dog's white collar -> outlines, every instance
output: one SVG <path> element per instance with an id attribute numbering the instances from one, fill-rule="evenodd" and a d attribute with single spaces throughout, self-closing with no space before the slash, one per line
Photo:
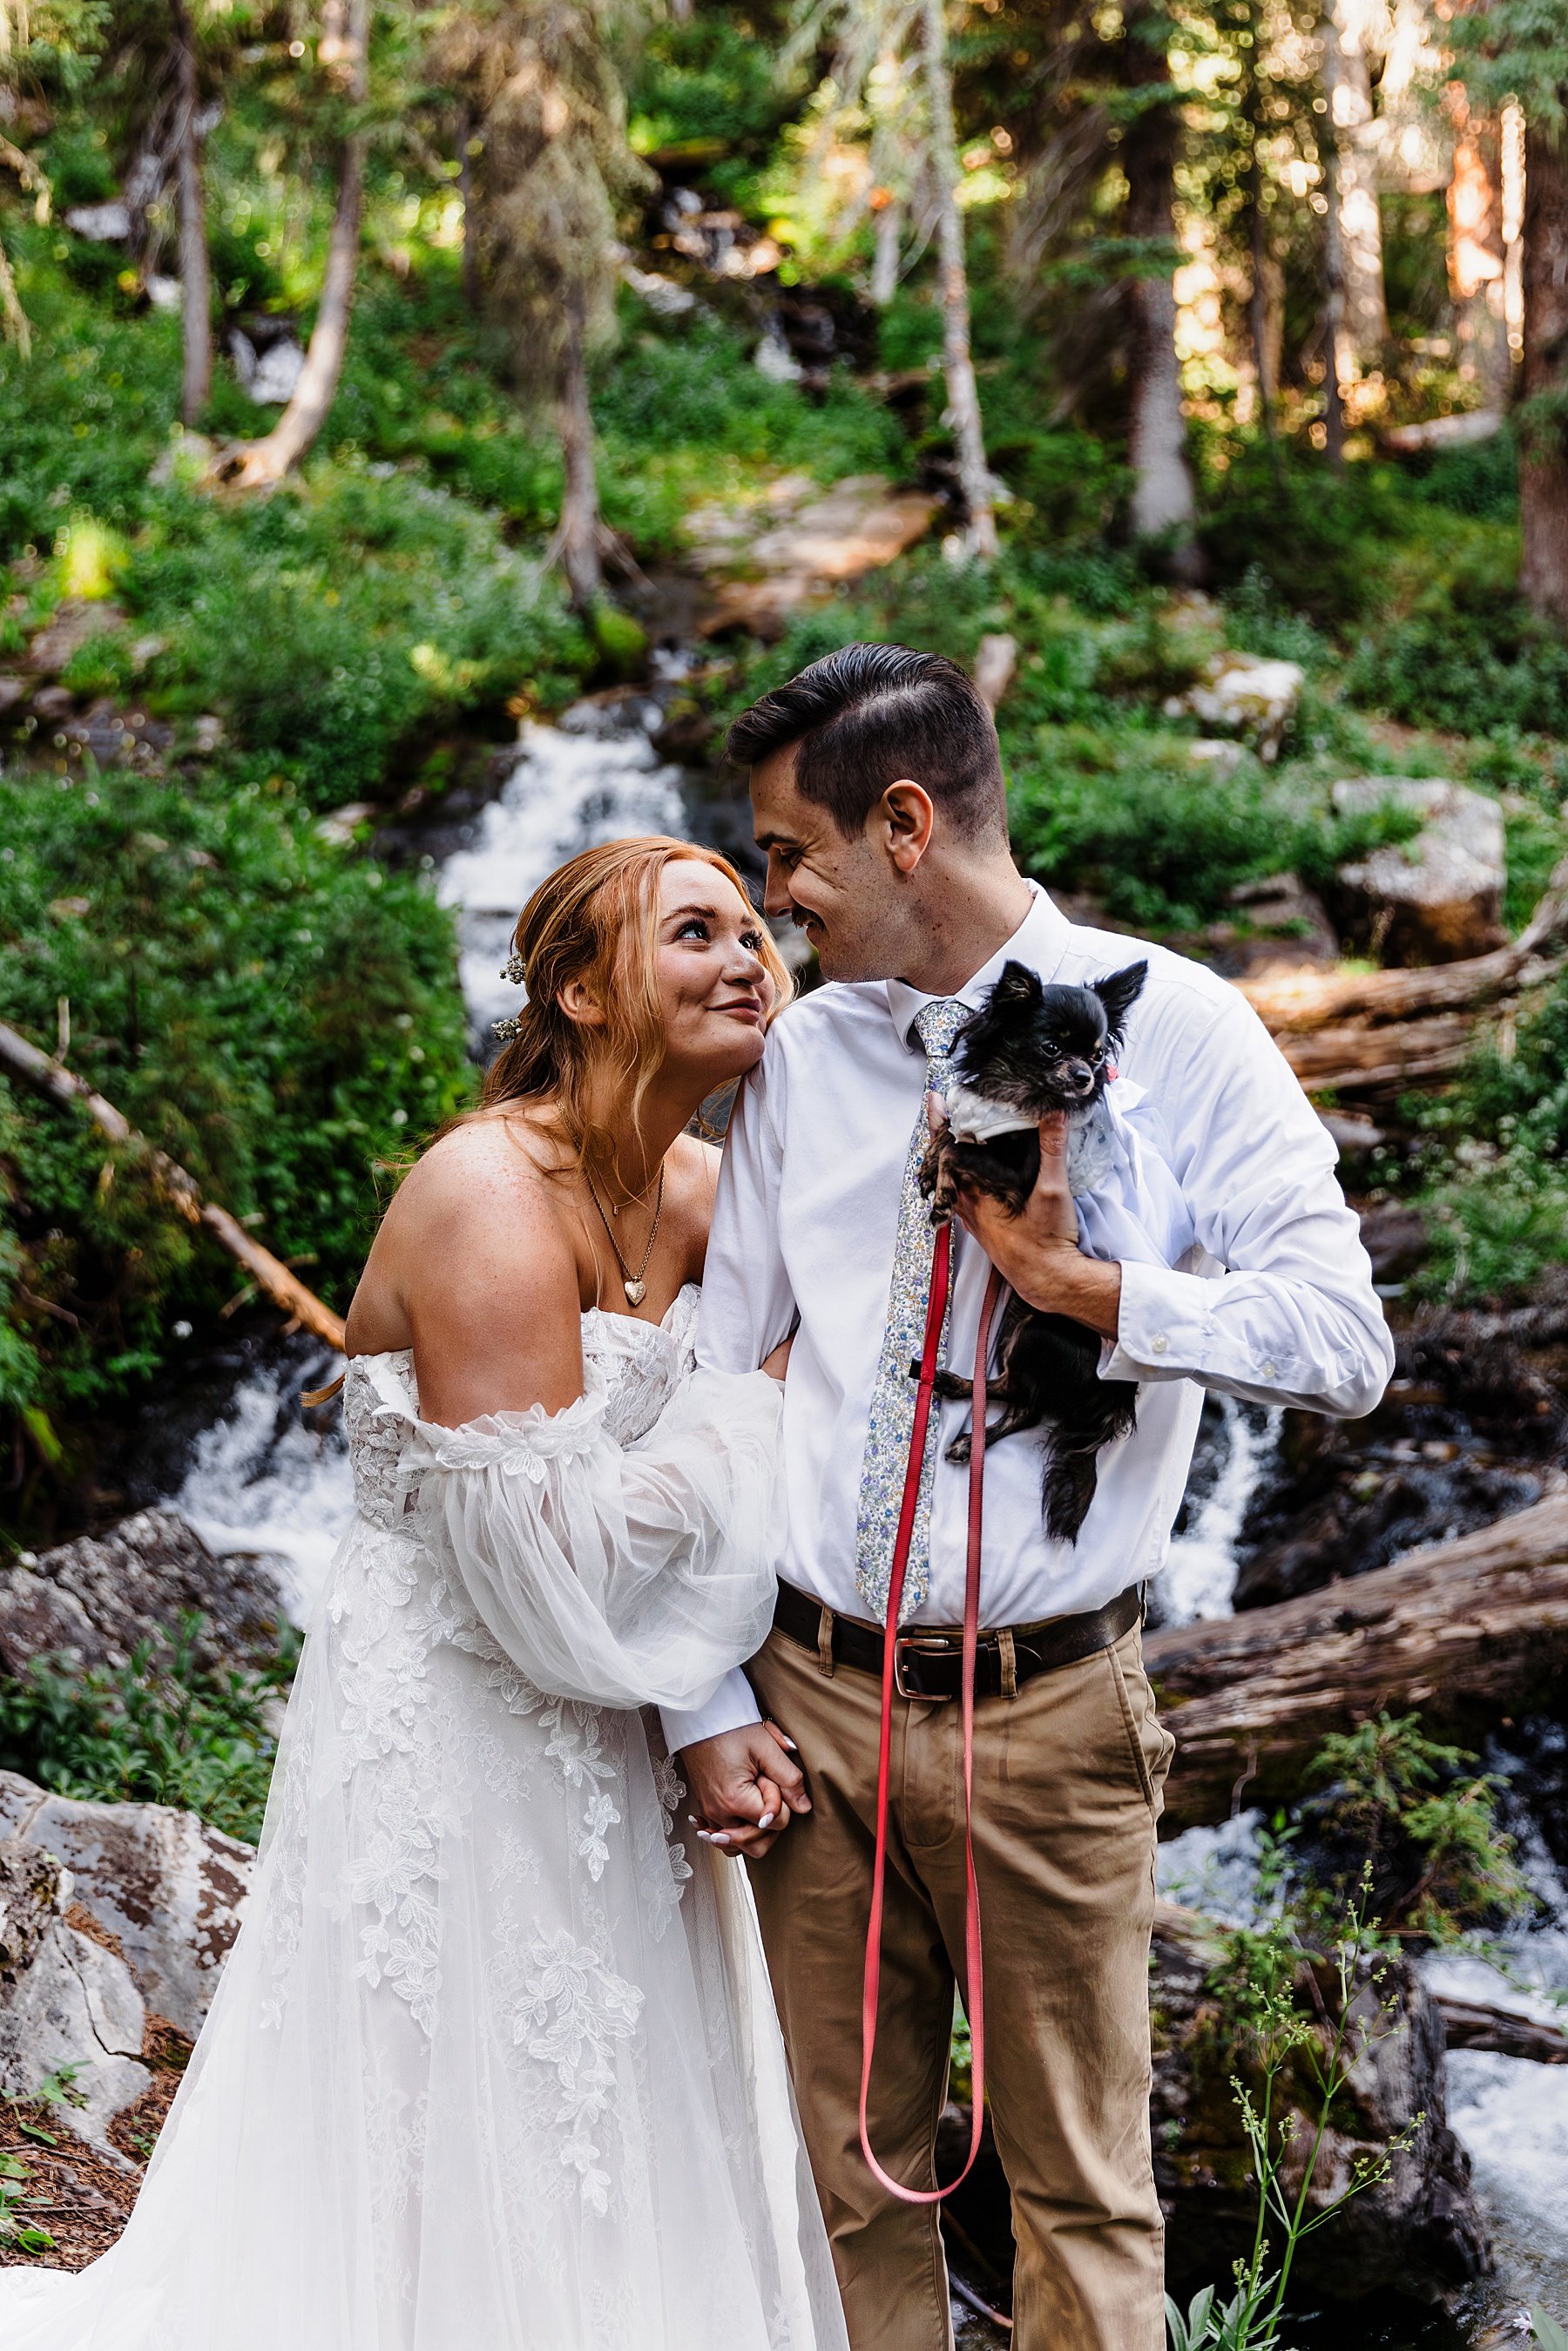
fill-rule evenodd
<path id="1" fill-rule="evenodd" d="M 1039 1120 L 1013 1106 L 988 1098 L 953 1078 L 946 1087 L 945 1097 L 947 1122 L 956 1141 L 984 1144 L 1006 1134 L 1038 1129 Z"/>

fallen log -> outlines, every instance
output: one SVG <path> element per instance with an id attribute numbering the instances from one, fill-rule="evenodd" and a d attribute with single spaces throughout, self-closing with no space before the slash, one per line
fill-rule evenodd
<path id="1" fill-rule="evenodd" d="M 1275 1034 L 1299 1037 L 1337 1023 L 1360 1022 L 1385 1026 L 1448 1012 L 1469 1012 L 1553 977 L 1568 960 L 1568 862 L 1558 866 L 1528 925 L 1512 944 L 1480 956 L 1437 967 L 1348 974 L 1307 969 L 1235 983 Z"/>
<path id="2" fill-rule="evenodd" d="M 1448 1013 L 1387 1026 L 1341 1026 L 1301 1033 L 1279 1032 L 1276 1040 L 1302 1086 L 1308 1092 L 1353 1092 L 1364 1094 L 1394 1092 L 1457 1071 L 1468 1057 L 1474 1040 L 1474 1022 L 1460 1013 Z"/>
<path id="3" fill-rule="evenodd" d="M 1568 2031 L 1488 2003 L 1439 1993 L 1435 1996 L 1448 2049 L 1477 2049 L 1551 2065 L 1568 2064 Z"/>
<path id="4" fill-rule="evenodd" d="M 291 1320 L 340 1353 L 344 1348 L 344 1322 L 281 1261 L 251 1237 L 227 1209 L 205 1199 L 194 1177 L 165 1154 L 149 1144 L 113 1104 L 60 1062 L 50 1059 L 7 1025 L 0 1022 L 0 1069 L 61 1106 L 83 1109 L 110 1142 L 144 1158 L 158 1191 L 178 1215 L 210 1233 L 256 1284 Z"/>
<path id="5" fill-rule="evenodd" d="M 1147 1635 L 1145 1659 L 1177 1747 L 1166 1792 L 1166 1819 L 1176 1827 L 1223 1819 L 1245 1806 L 1283 1801 L 1299 1789 L 1301 1769 L 1327 1734 L 1378 1714 L 1419 1710 L 1427 1722 L 1465 1729 L 1490 1710 L 1512 1710 L 1557 1686 L 1568 1663 L 1568 1495 L 1559 1494 L 1455 1541 L 1427 1548 L 1395 1564 L 1278 1604 Z"/>

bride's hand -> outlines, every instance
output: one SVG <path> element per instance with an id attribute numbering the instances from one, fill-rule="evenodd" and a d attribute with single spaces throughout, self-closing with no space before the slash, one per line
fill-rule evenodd
<path id="1" fill-rule="evenodd" d="M 688 1789 L 688 1817 L 705 1841 L 727 1855 L 757 1858 L 768 1851 L 789 1824 L 792 1815 L 811 1810 L 804 1779 L 786 1735 L 772 1723 L 755 1723 L 737 1729 L 684 1749 L 676 1761 Z"/>

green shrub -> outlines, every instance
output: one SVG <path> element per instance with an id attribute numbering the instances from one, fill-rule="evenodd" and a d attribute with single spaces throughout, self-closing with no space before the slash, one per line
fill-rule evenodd
<path id="1" fill-rule="evenodd" d="M 1518 446 L 1512 429 L 1505 427 L 1487 440 L 1442 452 L 1425 464 L 1411 466 L 1409 496 L 1422 502 L 1478 518 L 1510 524 L 1517 522 L 1519 510 Z"/>
<path id="2" fill-rule="evenodd" d="M 1385 593 L 1387 544 L 1401 535 L 1403 510 L 1394 485 L 1382 474 L 1362 466 L 1337 475 L 1327 467 L 1292 459 L 1275 468 L 1257 444 L 1241 444 L 1226 473 L 1214 483 L 1200 535 L 1217 589 L 1238 586 L 1250 575 L 1267 581 L 1281 603 L 1331 629 L 1363 612 Z"/>
<path id="3" fill-rule="evenodd" d="M 1431 1250 L 1420 1279 L 1424 1291 L 1461 1301 L 1488 1297 L 1525 1298 L 1544 1267 L 1568 1260 L 1568 983 L 1560 979 L 1538 1012 L 1520 1023 L 1507 1054 L 1490 1036 L 1478 1048 L 1458 1083 L 1438 1100 L 1414 1106 L 1443 1157 L 1418 1196 L 1431 1235 Z"/>
<path id="4" fill-rule="evenodd" d="M 120 773 L 0 778 L 0 975 L 7 1019 L 37 1043 L 54 1044 L 61 998 L 69 1007 L 71 1063 L 283 1258 L 306 1261 L 313 1286 L 343 1301 L 360 1268 L 377 1209 L 374 1172 L 462 1101 L 470 1080 L 451 923 L 422 879 L 321 845 L 284 783 L 238 782 L 222 796 Z M 109 1148 L 86 1117 L 0 1086 L 0 1162 L 6 1194 L 0 1290 L 7 1339 L 0 1355 L 0 1406 L 57 1417 L 121 1395 L 161 1362 L 175 1314 L 213 1311 L 234 1290 L 233 1270 L 213 1245 L 169 1213 L 141 1157 Z"/>
<path id="5" fill-rule="evenodd" d="M 293 1679 L 301 1646 L 298 1635 L 286 1628 L 272 1656 L 246 1670 L 204 1667 L 194 1655 L 202 1619 L 186 1616 L 176 1642 L 141 1644 L 124 1667 L 82 1668 L 67 1656 L 35 1659 L 21 1680 L 0 1675 L 0 1769 L 14 1771 L 71 1799 L 118 1802 L 152 1802 L 194 1812 L 217 1829 L 252 1844 L 258 1841 L 277 1748 L 277 1711 Z"/>
<path id="6" fill-rule="evenodd" d="M 1568 733 L 1568 643 L 1535 617 L 1516 592 L 1511 569 L 1503 576 L 1489 572 L 1430 592 L 1413 612 L 1365 639 L 1348 665 L 1344 688 L 1354 698 L 1405 723 L 1433 726 L 1477 736 L 1511 728 L 1558 735 Z"/>

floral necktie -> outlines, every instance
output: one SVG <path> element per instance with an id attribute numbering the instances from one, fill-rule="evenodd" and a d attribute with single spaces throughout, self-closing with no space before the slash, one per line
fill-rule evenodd
<path id="1" fill-rule="evenodd" d="M 910 1368 L 921 1356 L 930 1295 L 935 1240 L 927 1203 L 918 1189 L 917 1176 L 929 1136 L 924 1093 L 906 1156 L 886 1324 L 873 1399 L 862 1465 L 856 1549 L 856 1585 L 875 1621 L 885 1622 L 892 1566 L 914 1424 L 917 1382 Z M 933 1409 L 928 1425 L 901 1613 L 904 1619 L 923 1602 L 929 1582 L 930 1506 L 937 1449 L 939 1413 Z M 944 1093 L 953 1072 L 949 1058 L 956 1037 L 972 1008 L 957 999 L 938 999 L 923 1007 L 912 1023 L 926 1055 L 925 1090 Z M 941 1337 L 940 1357 L 945 1357 L 952 1294 Z"/>

